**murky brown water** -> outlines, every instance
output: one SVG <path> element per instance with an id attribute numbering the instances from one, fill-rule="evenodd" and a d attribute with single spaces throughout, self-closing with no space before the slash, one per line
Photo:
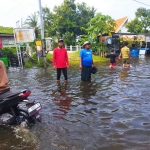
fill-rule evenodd
<path id="1" fill-rule="evenodd" d="M 97 74 L 92 77 L 92 83 L 88 83 L 80 84 L 80 72 L 78 66 L 71 67 L 69 70 L 69 86 L 60 85 L 62 86 L 57 86 L 55 82 L 56 75 L 55 71 L 50 68 L 46 71 L 43 69 L 39 69 L 35 68 L 27 70 L 20 70 L 13 68 L 10 69 L 9 76 L 12 87 L 17 90 L 28 88 L 33 91 L 30 98 L 38 101 L 42 103 L 43 108 L 41 112 L 43 121 L 41 124 L 37 124 L 29 129 L 23 129 L 20 133 L 16 132 L 17 128 L 0 127 L 0 150 L 44 150 L 124 150 L 128 149 L 137 150 L 150 150 L 150 73 L 150 58 L 132 59 L 132 66 L 129 70 L 125 69 L 123 70 L 121 66 L 118 66 L 116 70 L 111 70 L 108 68 L 108 64 L 97 64 L 99 70 Z"/>

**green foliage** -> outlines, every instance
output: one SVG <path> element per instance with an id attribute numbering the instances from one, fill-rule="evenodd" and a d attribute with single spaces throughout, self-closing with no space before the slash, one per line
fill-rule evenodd
<path id="1" fill-rule="evenodd" d="M 77 17 L 77 21 L 76 19 L 77 25 L 77 26 L 81 27 L 80 28 L 76 28 L 77 35 L 82 35 L 86 34 L 86 31 L 81 28 L 87 28 L 88 27 L 88 23 L 90 20 L 90 19 L 94 17 L 96 11 L 94 7 L 91 7 L 87 6 L 87 4 L 83 2 L 81 3 L 77 3 L 76 7 Z"/>
<path id="2" fill-rule="evenodd" d="M 8 47 L 0 49 L 5 52 L 4 53 L 7 55 L 8 58 L 10 58 L 15 55 L 13 54 L 16 54 L 16 48 L 11 48 Z"/>
<path id="3" fill-rule="evenodd" d="M 0 26 L 0 33 L 9 34 L 13 34 L 13 28 L 6 27 Z"/>
<path id="4" fill-rule="evenodd" d="M 128 32 L 135 33 L 142 33 L 142 25 L 141 20 L 140 22 L 138 18 L 136 18 L 130 22 L 127 23 L 126 27 L 128 28 Z"/>
<path id="5" fill-rule="evenodd" d="M 54 50 L 54 48 L 58 47 L 58 43 L 54 41 L 52 43 L 52 50 Z"/>
<path id="6" fill-rule="evenodd" d="M 63 0 L 63 3 L 58 6 L 54 7 L 53 11 L 51 11 L 48 7 L 44 7 L 42 8 L 43 12 L 44 28 L 45 32 L 45 37 L 52 37 L 53 41 L 53 45 L 56 45 L 55 40 L 61 38 L 65 39 L 64 40 L 66 45 L 75 45 L 78 40 L 78 44 L 82 45 L 87 40 L 93 43 L 97 42 L 97 37 L 101 31 L 102 34 L 110 33 L 108 32 L 114 31 L 115 23 L 115 22 L 110 16 L 99 13 L 95 15 L 96 11 L 94 7 L 90 7 L 85 3 L 84 2 L 80 3 L 75 3 L 75 0 Z M 37 15 L 39 12 L 38 13 L 34 13 L 29 16 L 28 17 L 26 21 L 26 25 L 33 27 L 38 31 L 38 22 Z"/>
<path id="7" fill-rule="evenodd" d="M 150 27 L 150 9 L 142 8 L 138 8 L 136 12 L 136 16 L 141 22 L 143 30 L 144 33 L 148 33 L 148 31 Z"/>
<path id="8" fill-rule="evenodd" d="M 89 38 L 89 37 L 86 33 L 85 35 L 81 35 L 78 39 L 78 45 L 84 45 L 82 44 L 86 41 L 90 41 Z"/>
<path id="9" fill-rule="evenodd" d="M 92 39 L 95 41 L 97 41 L 97 38 L 100 33 L 105 34 L 107 34 L 113 31 L 114 31 L 114 27 L 116 26 L 115 20 L 110 17 L 111 16 L 100 14 L 102 13 L 97 13 L 99 14 L 95 14 L 97 15 L 91 19 L 88 23 L 88 28 L 86 29 L 89 35 L 91 35 Z"/>
<path id="10" fill-rule="evenodd" d="M 92 7 L 87 6 L 86 3 L 75 3 L 75 0 L 64 0 L 63 3 L 58 6 L 55 6 L 52 12 L 48 7 L 43 7 L 43 17 L 44 23 L 45 37 L 51 37 L 54 39 L 64 38 L 65 43 L 68 45 L 75 45 L 76 41 L 77 38 L 81 35 L 85 34 L 86 31 L 82 29 L 84 28 L 87 28 L 89 26 L 87 24 L 92 17 L 94 17 L 95 11 L 96 10 Z M 35 31 L 38 31 L 37 15 L 39 12 L 37 14 L 37 12 L 27 17 L 26 24 L 27 26 L 36 28 L 35 29 Z M 37 37 L 40 35 L 36 36 Z"/>
<path id="11" fill-rule="evenodd" d="M 74 39 L 75 36 L 73 32 L 69 32 L 67 31 L 64 35 L 63 33 L 63 38 L 66 45 L 75 45 L 75 40 L 71 40 L 69 39 Z"/>
<path id="12" fill-rule="evenodd" d="M 44 61 L 43 57 L 40 57 L 39 61 L 38 63 L 38 58 L 35 53 L 32 57 L 34 60 L 34 61 L 31 59 L 26 59 L 25 62 L 25 68 L 30 68 L 34 66 L 39 67 L 44 67 Z M 47 53 L 49 54 L 46 55 L 47 65 L 48 67 L 49 65 L 52 61 L 52 54 Z"/>
<path id="13" fill-rule="evenodd" d="M 126 27 L 128 28 L 128 32 L 137 33 L 149 33 L 150 25 L 150 9 L 142 8 L 138 8 L 135 14 L 136 16 L 136 18 L 130 22 L 128 23 Z"/>
<path id="14" fill-rule="evenodd" d="M 105 51 L 106 49 L 106 45 L 107 47 L 106 43 L 102 42 L 99 42 L 97 45 L 97 49 L 100 51 Z"/>
<path id="15" fill-rule="evenodd" d="M 52 54 L 47 53 L 49 54 L 46 55 L 46 59 L 48 63 L 52 62 Z"/>
<path id="16" fill-rule="evenodd" d="M 44 61 L 41 57 L 40 61 L 36 64 L 36 66 L 42 68 L 40 67 L 44 67 Z"/>
<path id="17" fill-rule="evenodd" d="M 54 21 L 54 15 L 50 10 L 48 7 L 43 7 L 42 9 L 43 13 L 44 27 L 45 36 L 48 37 L 50 37 L 55 34 L 55 24 L 53 23 Z"/>
<path id="18" fill-rule="evenodd" d="M 97 52 L 98 48 L 98 44 L 96 43 L 91 43 L 91 49 L 95 51 L 96 50 Z"/>
<path id="19" fill-rule="evenodd" d="M 38 13 L 34 12 L 34 13 L 27 17 L 26 22 L 25 20 L 25 25 L 27 25 L 27 27 L 31 27 L 34 28 L 35 32 L 35 35 L 37 39 L 38 37 L 39 30 L 38 21 Z"/>
<path id="20" fill-rule="evenodd" d="M 87 27 L 87 25 L 88 21 L 93 17 L 95 13 L 95 9 L 89 7 L 84 3 L 79 4 L 81 3 L 76 4 L 75 1 L 76 0 L 64 0 L 64 2 L 59 6 L 55 6 L 53 16 L 53 23 L 55 26 L 54 28 L 52 25 L 52 29 L 55 30 L 54 35 L 50 35 L 52 36 L 56 36 L 58 38 L 64 38 L 65 41 L 67 45 L 74 45 L 76 42 L 76 38 L 79 36 L 84 34 L 85 32 L 85 31 L 81 29 Z"/>
<path id="21" fill-rule="evenodd" d="M 26 59 L 25 64 L 25 68 L 31 68 L 33 65 L 31 61 L 27 61 Z"/>

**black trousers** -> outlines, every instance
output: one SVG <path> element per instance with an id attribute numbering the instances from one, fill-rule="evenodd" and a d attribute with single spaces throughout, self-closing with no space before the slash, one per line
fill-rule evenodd
<path id="1" fill-rule="evenodd" d="M 91 79 L 91 72 L 92 66 L 82 66 L 81 75 L 81 80 L 83 81 L 87 81 Z"/>
<path id="2" fill-rule="evenodd" d="M 61 72 L 62 70 L 65 80 L 68 80 L 67 72 L 67 68 L 57 68 L 57 80 L 60 80 Z"/>

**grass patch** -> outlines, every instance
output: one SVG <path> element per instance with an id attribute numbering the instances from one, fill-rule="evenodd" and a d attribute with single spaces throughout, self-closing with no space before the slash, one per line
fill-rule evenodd
<path id="1" fill-rule="evenodd" d="M 44 67 L 44 62 L 43 57 L 40 58 L 40 62 L 38 62 L 38 59 L 35 53 L 33 56 L 34 61 L 30 60 L 30 59 L 25 61 L 25 68 L 31 68 L 32 66 L 43 67 Z M 77 52 L 68 53 L 69 60 L 69 64 L 72 65 L 78 65 L 79 63 L 79 55 L 80 51 L 75 51 Z M 93 59 L 94 63 L 103 62 L 105 62 L 109 60 L 110 59 L 102 57 L 94 55 L 93 54 Z M 48 67 L 51 62 L 52 64 L 52 55 L 53 54 L 49 53 L 46 55 L 47 65 Z"/>
<path id="2" fill-rule="evenodd" d="M 70 63 L 71 64 L 75 64 L 79 63 L 79 57 L 80 51 L 76 51 L 78 52 L 68 53 L 68 55 Z M 95 55 L 93 55 L 93 59 L 94 63 L 103 62 L 105 62 L 109 60 L 108 58 L 102 57 Z"/>

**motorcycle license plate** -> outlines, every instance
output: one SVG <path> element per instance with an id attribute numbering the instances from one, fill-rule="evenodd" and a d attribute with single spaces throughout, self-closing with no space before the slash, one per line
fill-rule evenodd
<path id="1" fill-rule="evenodd" d="M 35 114 L 39 111 L 42 109 L 40 108 L 42 108 L 40 103 L 37 103 L 35 104 L 29 108 L 28 107 L 28 112 L 30 116 L 34 115 Z"/>

